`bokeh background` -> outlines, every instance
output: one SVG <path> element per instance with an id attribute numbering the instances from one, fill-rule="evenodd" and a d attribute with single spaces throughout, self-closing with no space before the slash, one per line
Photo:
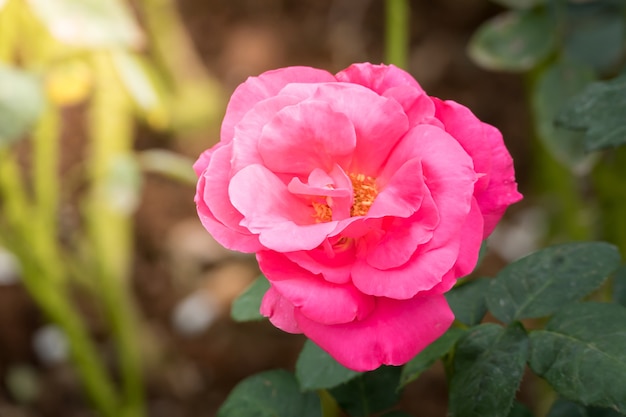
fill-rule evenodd
<path id="1" fill-rule="evenodd" d="M 278 331 L 266 322 L 234 323 L 228 316 L 230 302 L 259 274 L 253 257 L 223 250 L 202 228 L 195 213 L 193 184 L 175 178 L 153 166 L 143 172 L 138 204 L 132 218 L 132 258 L 129 285 L 139 322 L 137 336 L 145 378 L 148 416 L 160 417 L 211 417 L 236 382 L 253 373 L 277 367 L 292 369 L 304 339 Z M 382 62 L 384 58 L 384 3 L 379 0 L 157 0 L 128 2 L 139 27 L 146 29 L 152 19 L 174 19 L 182 25 L 175 30 L 153 25 L 138 50 L 147 59 L 165 63 L 171 82 L 183 93 L 181 127 L 164 127 L 157 116 L 135 118 L 132 125 L 133 147 L 137 152 L 165 150 L 192 160 L 219 140 L 219 123 L 230 93 L 246 78 L 274 68 L 292 65 L 308 65 L 336 72 L 355 62 Z M 412 0 L 411 4 L 409 70 L 429 94 L 470 106 L 480 119 L 499 127 L 515 160 L 518 180 L 523 194 L 532 174 L 531 139 L 523 81 L 520 75 L 488 72 L 477 67 L 465 53 L 470 36 L 482 22 L 503 10 L 487 0 Z M 80 417 L 93 415 L 74 370 L 68 362 L 63 341 L 21 283 L 18 271 L 0 285 L 0 417 Z M 541 225 L 524 203 L 510 210 L 503 225 L 508 234 L 497 234 L 481 270 L 484 275 L 493 274 L 508 260 L 528 252 L 541 238 Z M 61 102 L 61 163 L 58 171 L 66 178 L 81 177 L 88 141 L 88 93 L 82 98 Z M 446 411 L 446 385 L 442 369 L 435 367 L 409 386 L 403 398 L 403 409 L 417 416 L 444 416 Z M 72 294 L 102 356 L 115 374 L 115 350 L 108 341 L 108 330 L 80 284 Z M 81 226 L 78 197 L 84 184 L 81 179 L 65 183 L 60 213 L 61 235 Z M 29 165 L 29 144 L 17 145 L 23 166 Z"/>

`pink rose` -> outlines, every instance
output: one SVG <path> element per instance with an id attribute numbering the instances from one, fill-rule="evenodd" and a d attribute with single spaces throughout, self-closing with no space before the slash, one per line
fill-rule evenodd
<path id="1" fill-rule="evenodd" d="M 409 74 L 395 66 L 355 64 L 335 75 L 306 66 L 284 68 L 247 79 L 232 95 L 222 126 L 220 142 L 200 156 L 194 167 L 199 177 L 195 200 L 202 224 L 217 240 L 229 249 L 256 253 L 260 268 L 271 283 L 260 310 L 276 327 L 288 332 L 305 334 L 344 366 L 358 371 L 371 370 L 383 364 L 402 365 L 444 333 L 455 319 L 443 294 L 474 268 L 481 243 L 492 231 L 507 207 L 523 197 L 516 191 L 513 163 L 497 129 L 478 120 L 469 109 L 455 102 L 429 97 Z"/>

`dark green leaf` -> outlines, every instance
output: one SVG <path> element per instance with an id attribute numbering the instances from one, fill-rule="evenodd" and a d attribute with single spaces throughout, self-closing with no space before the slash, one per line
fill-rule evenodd
<path id="1" fill-rule="evenodd" d="M 510 411 L 508 415 L 508 417 L 531 417 L 535 416 L 533 414 L 527 407 L 520 403 L 516 401 L 514 401 L 513 406 Z"/>
<path id="2" fill-rule="evenodd" d="M 613 275 L 613 285 L 612 289 L 613 297 L 613 301 L 622 305 L 626 307 L 626 265 L 623 265 L 617 269 Z"/>
<path id="3" fill-rule="evenodd" d="M 571 168 L 575 168 L 583 165 L 590 158 L 584 144 L 584 133 L 564 128 L 555 124 L 555 119 L 559 110 L 564 106 L 566 102 L 579 92 L 594 79 L 593 72 L 588 68 L 580 64 L 573 64 L 562 62 L 556 62 L 545 69 L 539 76 L 532 91 L 532 103 L 533 118 L 537 135 L 544 145 L 558 161 Z"/>
<path id="4" fill-rule="evenodd" d="M 398 402 L 400 393 L 398 389 L 398 385 L 401 369 L 398 367 L 383 366 L 374 371 L 365 373 L 354 379 L 329 391 L 341 407 L 352 417 L 367 417 L 371 414 L 383 411 L 392 407 Z"/>
<path id="5" fill-rule="evenodd" d="M 398 411 L 392 411 L 388 413 L 386 413 L 380 417 L 414 417 L 404 412 Z"/>
<path id="6" fill-rule="evenodd" d="M 570 129 L 585 130 L 585 147 L 591 151 L 626 144 L 626 74 L 612 80 L 592 83 L 581 93 L 575 96 L 558 115 L 556 122 Z"/>
<path id="7" fill-rule="evenodd" d="M 546 316 L 556 312 L 565 305 L 580 299 L 597 288 L 620 263 L 620 254 L 615 246 L 601 242 L 585 242 L 583 243 L 570 243 L 546 248 L 521 259 L 505 267 L 491 283 L 487 297 L 487 306 L 495 317 L 506 323 L 525 318 L 534 318 Z"/>
<path id="8" fill-rule="evenodd" d="M 531 349 L 529 364 L 534 372 L 546 379 L 559 394 L 566 398 L 588 405 L 614 408 L 622 413 L 626 413 L 626 308 L 616 304 L 588 302 L 566 306 L 547 323 L 545 330 L 532 331 L 530 335 Z"/>
<path id="9" fill-rule="evenodd" d="M 264 276 L 260 276 L 233 302 L 231 310 L 231 317 L 237 322 L 259 320 L 264 318 L 259 312 L 263 296 L 270 286 L 269 282 Z"/>
<path id="10" fill-rule="evenodd" d="M 624 22 L 622 10 L 623 6 L 616 2 L 606 1 L 597 1 L 575 2 L 569 1 L 567 5 L 566 21 L 564 29 L 564 51 L 567 57 L 582 65 L 589 66 L 600 72 L 613 69 L 621 54 L 623 46 Z"/>
<path id="11" fill-rule="evenodd" d="M 295 378 L 292 373 L 282 370 L 273 370 L 254 375 L 240 382 L 231 392 L 218 411 L 218 417 L 306 417 L 319 417 L 321 413 L 321 407 L 319 397 L 314 393 L 301 393 Z"/>
<path id="12" fill-rule="evenodd" d="M 562 399 L 558 399 L 553 405 L 546 417 L 619 417 L 623 415 L 611 409 L 590 406 L 586 407 L 576 403 Z"/>
<path id="13" fill-rule="evenodd" d="M 44 105 L 44 97 L 40 83 L 35 77 L 25 72 L 6 66 L 0 65 L 0 147 L 9 144 L 18 139 L 33 125 L 43 109 Z"/>
<path id="14" fill-rule="evenodd" d="M 550 54 L 554 47 L 554 32 L 553 22 L 543 8 L 529 11 L 512 11 L 501 14 L 484 23 L 479 27 L 470 40 L 468 50 L 470 57 L 479 65 L 487 69 L 511 71 L 525 71 L 533 68 Z"/>
<path id="15" fill-rule="evenodd" d="M 400 380 L 400 385 L 404 386 L 418 378 L 420 374 L 429 368 L 440 358 L 448 353 L 459 339 L 467 331 L 457 328 L 451 328 L 438 339 L 423 350 L 403 367 Z"/>
<path id="16" fill-rule="evenodd" d="M 479 278 L 460 285 L 454 288 L 445 295 L 448 302 L 455 316 L 455 319 L 469 326 L 473 326 L 481 322 L 487 310 L 485 296 L 490 280 L 485 278 Z"/>
<path id="17" fill-rule="evenodd" d="M 450 383 L 449 405 L 450 415 L 454 417 L 495 417 L 509 414 L 514 398 L 522 377 L 528 355 L 528 340 L 525 330 L 518 324 L 514 324 L 506 329 L 496 324 L 483 324 L 471 329 L 459 342 L 455 351 L 454 368 L 454 374 Z"/>
<path id="18" fill-rule="evenodd" d="M 588 417 L 585 407 L 576 403 L 567 400 L 559 399 L 555 401 L 546 417 Z"/>
<path id="19" fill-rule="evenodd" d="M 495 3 L 501 4 L 503 6 L 516 9 L 529 9 L 537 5 L 544 3 L 544 0 L 491 0 Z"/>
<path id="20" fill-rule="evenodd" d="M 360 373 L 349 369 L 340 364 L 311 340 L 307 340 L 299 357 L 296 364 L 296 376 L 303 390 L 329 389 L 346 382 L 360 374 Z"/>

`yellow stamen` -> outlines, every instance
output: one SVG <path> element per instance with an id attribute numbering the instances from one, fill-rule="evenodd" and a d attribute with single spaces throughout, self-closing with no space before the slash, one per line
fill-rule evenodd
<path id="1" fill-rule="evenodd" d="M 350 174 L 349 177 L 352 183 L 353 189 L 353 204 L 350 210 L 350 216 L 366 216 L 378 193 L 376 186 L 375 179 L 369 176 L 362 174 Z M 311 215 L 315 218 L 316 223 L 328 222 L 332 220 L 332 199 L 328 196 L 325 203 L 313 201 L 312 206 L 315 212 Z"/>
<path id="2" fill-rule="evenodd" d="M 363 216 L 367 214 L 378 193 L 375 182 L 375 179 L 369 176 L 365 176 L 364 174 L 350 174 L 349 177 L 352 183 L 354 196 L 354 201 L 350 212 L 351 216 Z"/>
<path id="3" fill-rule="evenodd" d="M 313 215 L 317 223 L 328 222 L 332 220 L 332 209 L 328 206 L 330 205 L 317 202 L 312 202 L 312 205 L 315 211 Z"/>

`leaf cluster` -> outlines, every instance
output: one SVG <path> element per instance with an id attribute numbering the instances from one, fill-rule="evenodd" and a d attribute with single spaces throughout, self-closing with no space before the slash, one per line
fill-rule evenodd
<path id="1" fill-rule="evenodd" d="M 457 324 L 403 367 L 382 367 L 373 372 L 361 373 L 346 369 L 311 341 L 307 341 L 296 364 L 295 374 L 284 371 L 272 371 L 245 379 L 231 394 L 217 416 L 224 417 L 241 415 L 270 416 L 313 415 L 300 411 L 310 406 L 319 415 L 339 415 L 339 409 L 350 417 L 383 416 L 407 416 L 396 408 L 402 390 L 438 360 L 443 360 L 449 382 L 449 415 L 457 417 L 533 416 L 532 412 L 516 400 L 516 393 L 528 369 L 546 381 L 562 398 L 554 403 L 547 417 L 573 416 L 590 417 L 626 415 L 626 266 L 620 266 L 620 256 L 616 247 L 600 241 L 552 246 L 524 257 L 502 269 L 495 278 L 477 278 L 458 286 L 447 294 L 447 299 L 456 316 Z M 233 315 L 253 320 L 267 283 L 262 276 L 235 304 Z M 614 298 L 611 302 L 583 301 L 611 276 Z M 487 315 L 491 320 L 483 322 Z"/>

